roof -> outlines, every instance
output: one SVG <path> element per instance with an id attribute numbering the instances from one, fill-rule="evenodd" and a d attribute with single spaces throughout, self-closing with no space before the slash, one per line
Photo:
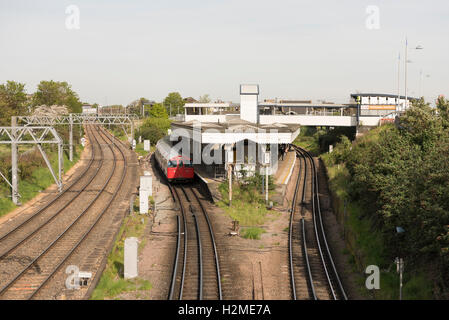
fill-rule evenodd
<path id="1" fill-rule="evenodd" d="M 241 84 L 240 87 L 240 94 L 243 95 L 258 95 L 259 93 L 259 86 L 256 84 Z"/>
<path id="2" fill-rule="evenodd" d="M 165 136 L 157 142 L 156 147 L 164 158 L 168 160 L 176 157 L 180 155 L 178 149 L 172 146 L 172 144 L 169 136 Z"/>
<path id="3" fill-rule="evenodd" d="M 184 98 L 183 101 L 187 103 L 193 103 L 198 102 L 197 100 L 192 97 L 186 97 L 188 98 Z"/>
<path id="4" fill-rule="evenodd" d="M 281 103 L 261 102 L 263 103 L 259 103 L 259 107 L 269 107 L 273 106 L 278 107 L 293 107 L 291 108 L 300 107 L 306 107 L 327 108 L 340 108 L 353 107 L 356 105 L 354 104 L 345 104 L 325 103 Z"/>
<path id="5" fill-rule="evenodd" d="M 209 108 L 226 107 L 230 107 L 232 106 L 228 103 L 204 103 L 199 102 L 195 103 L 186 103 L 184 106 L 184 108 L 192 108 L 205 107 Z"/>
<path id="6" fill-rule="evenodd" d="M 222 122 L 200 122 L 196 120 L 193 120 L 185 122 L 176 121 L 172 122 L 172 125 L 183 128 L 190 129 L 196 126 L 201 129 L 202 132 L 212 129 L 216 130 L 222 133 L 227 132 L 244 132 L 248 131 L 255 132 L 264 132 L 272 130 L 276 130 L 280 133 L 284 132 L 294 132 L 300 128 L 300 125 L 292 124 L 283 124 L 279 123 L 267 124 L 257 124 L 237 118 L 235 119 L 231 119 L 224 123 Z"/>
<path id="7" fill-rule="evenodd" d="M 392 94 L 374 93 L 354 93 L 356 94 L 351 94 L 351 97 L 354 98 L 359 97 L 357 96 L 364 97 L 382 97 L 393 98 L 397 98 L 398 96 L 397 94 Z M 408 96 L 407 99 L 412 100 L 418 100 L 418 98 Z M 400 100 L 401 99 L 405 99 L 405 96 L 399 96 Z"/>

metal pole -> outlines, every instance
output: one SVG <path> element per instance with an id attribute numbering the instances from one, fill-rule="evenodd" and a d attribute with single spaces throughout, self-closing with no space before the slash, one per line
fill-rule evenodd
<path id="1" fill-rule="evenodd" d="M 406 37 L 405 55 L 405 95 L 404 110 L 407 109 L 408 92 L 407 85 L 407 73 L 408 49 L 408 42 Z"/>
<path id="2" fill-rule="evenodd" d="M 133 138 L 134 140 L 134 124 L 132 119 L 130 120 L 131 122 L 131 141 L 132 149 L 134 149 Z"/>
<path id="3" fill-rule="evenodd" d="M 268 164 L 265 168 L 266 177 L 265 181 L 266 185 L 265 189 L 266 195 L 266 204 L 268 204 L 268 184 L 269 180 L 268 173 Z"/>
<path id="4" fill-rule="evenodd" d="M 396 111 L 399 111 L 400 105 L 400 53 L 399 51 L 398 62 L 398 93 L 397 104 Z"/>
<path id="5" fill-rule="evenodd" d="M 62 186 L 63 166 L 63 141 L 61 141 L 58 145 L 58 177 L 59 183 L 58 188 L 59 192 L 62 192 Z"/>
<path id="6" fill-rule="evenodd" d="M 422 89 L 423 75 L 422 68 L 420 71 L 420 85 L 419 89 L 420 99 L 423 95 L 422 94 Z"/>
<path id="7" fill-rule="evenodd" d="M 12 116 L 11 119 L 11 126 L 13 127 L 12 131 L 12 137 L 13 139 L 11 145 L 11 161 L 12 181 L 11 179 L 12 187 L 12 200 L 14 204 L 19 205 L 18 180 L 18 150 L 16 140 L 16 130 L 14 129 L 17 125 L 17 120 L 16 116 Z"/>
<path id="8" fill-rule="evenodd" d="M 266 193 L 265 192 L 265 176 L 266 175 L 262 174 L 262 194 Z"/>
<path id="9" fill-rule="evenodd" d="M 73 118 L 71 112 L 69 115 L 69 159 L 72 163 L 73 159 Z"/>
<path id="10" fill-rule="evenodd" d="M 403 260 L 401 257 L 399 260 L 400 282 L 400 300 L 402 300 L 402 296 L 403 280 Z"/>
<path id="11" fill-rule="evenodd" d="M 229 189 L 229 206 L 231 206 L 232 198 L 232 168 L 230 163 L 228 163 L 228 173 Z"/>

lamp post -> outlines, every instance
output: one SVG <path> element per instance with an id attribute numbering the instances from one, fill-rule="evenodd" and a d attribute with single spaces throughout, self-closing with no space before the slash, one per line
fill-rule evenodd
<path id="1" fill-rule="evenodd" d="M 403 282 L 403 278 L 404 262 L 402 257 L 397 257 L 396 256 L 395 261 L 397 268 L 397 273 L 399 273 L 399 300 L 402 300 L 402 294 Z M 397 228 L 396 226 L 396 233 L 399 234 L 399 235 L 404 233 L 405 231 L 402 227 L 398 226 Z"/>
<path id="2" fill-rule="evenodd" d="M 398 95 L 396 107 L 396 112 L 399 111 L 400 106 L 399 102 L 400 104 L 400 67 L 401 61 L 400 57 L 400 53 L 399 51 L 398 60 Z"/>
<path id="3" fill-rule="evenodd" d="M 171 103 L 168 103 L 169 107 L 169 115 L 171 118 Z M 165 104 L 164 105 L 165 107 Z"/>
<path id="4" fill-rule="evenodd" d="M 426 77 L 424 78 L 429 78 L 430 76 L 431 75 L 427 74 L 424 76 L 423 71 L 421 68 L 420 73 L 420 88 L 419 86 L 420 97 L 423 97 L 423 78 Z"/>
<path id="5" fill-rule="evenodd" d="M 407 109 L 408 94 L 407 81 L 407 64 L 412 62 L 408 60 L 408 41 L 406 37 L 405 54 L 405 102 L 404 109 Z M 420 45 L 419 45 L 414 48 L 411 48 L 415 50 L 420 50 L 425 49 Z"/>

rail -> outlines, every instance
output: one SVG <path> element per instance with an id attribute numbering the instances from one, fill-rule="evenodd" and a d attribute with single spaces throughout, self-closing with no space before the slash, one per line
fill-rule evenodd
<path id="1" fill-rule="evenodd" d="M 307 171 L 307 161 L 310 162 L 312 178 L 312 212 L 314 232 L 321 261 L 328 285 L 333 299 L 336 300 L 340 298 L 347 300 L 348 298 L 345 291 L 337 270 L 327 241 L 321 212 L 319 192 L 318 172 L 312 156 L 308 151 L 300 147 L 292 145 L 298 155 L 302 155 L 304 158 L 304 163 L 305 175 L 302 196 L 302 204 L 305 204 L 305 195 Z M 305 222 L 303 217 L 301 220 L 301 228 L 303 236 L 303 250 L 305 258 L 306 269 L 308 274 L 308 278 L 313 298 L 317 299 L 314 287 L 310 264 L 307 253 L 307 246 L 305 234 Z M 296 187 L 294 198 L 296 204 L 296 195 L 297 189 Z M 291 270 L 293 270 L 293 266 L 291 266 Z M 332 284 L 336 281 L 336 285 Z M 292 209 L 292 215 L 294 212 Z M 291 216 L 291 222 L 293 219 Z"/>
<path id="2" fill-rule="evenodd" d="M 113 169 L 100 190 L 95 197 L 77 218 L 61 233 L 40 253 L 24 268 L 3 286 L 0 290 L 0 296 L 2 295 L 36 263 L 41 258 L 50 250 L 54 247 L 57 242 L 64 237 L 67 233 L 85 214 L 88 210 L 103 192 L 114 174 L 117 162 L 116 156 L 111 146 L 107 144 L 108 147 L 111 151 L 114 157 L 113 165 Z M 47 276 L 31 294 L 28 298 L 29 299 L 33 298 L 53 276 L 70 257 L 91 232 L 103 216 L 110 206 L 118 193 L 126 175 L 127 169 L 126 157 L 121 149 L 117 147 L 117 149 L 123 158 L 124 165 L 119 184 L 106 205 L 88 229 L 81 237 L 78 241 L 66 254 L 63 258 L 50 272 Z M 102 135 L 104 140 L 108 139 L 110 141 L 114 144 L 113 139 L 108 138 L 107 135 Z M 97 144 L 99 144 L 97 137 L 93 136 Z"/>

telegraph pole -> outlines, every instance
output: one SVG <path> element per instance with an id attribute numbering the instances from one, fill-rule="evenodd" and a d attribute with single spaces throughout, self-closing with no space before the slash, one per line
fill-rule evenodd
<path id="1" fill-rule="evenodd" d="M 20 205 L 19 199 L 18 186 L 18 147 L 16 141 L 16 130 L 14 129 L 17 125 L 17 120 L 16 116 L 12 116 L 11 119 L 11 127 L 13 127 L 12 132 L 11 155 L 11 164 L 12 178 L 11 182 L 12 186 L 12 200 L 14 204 L 19 205 Z"/>
<path id="2" fill-rule="evenodd" d="M 73 159 L 73 118 L 71 112 L 69 115 L 69 159 L 72 163 Z"/>

